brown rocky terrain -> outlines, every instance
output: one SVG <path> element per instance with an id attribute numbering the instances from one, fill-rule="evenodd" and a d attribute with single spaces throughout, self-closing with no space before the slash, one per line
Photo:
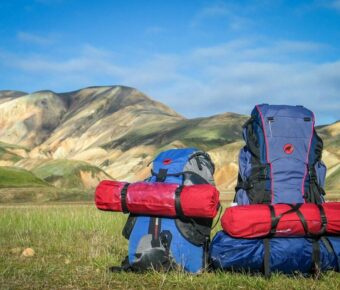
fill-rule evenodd
<path id="1" fill-rule="evenodd" d="M 120 86 L 108 86 L 106 87 L 91 87 L 68 93 L 56 93 L 49 91 L 41 91 L 30 94 L 13 91 L 0 91 L 0 166 L 20 167 L 30 171 L 43 180 L 49 182 L 54 186 L 69 186 L 88 188 L 93 188 L 98 180 L 105 178 L 133 181 L 145 178 L 150 172 L 149 163 L 160 150 L 173 147 L 197 147 L 209 152 L 216 164 L 216 182 L 221 191 L 232 191 L 235 185 L 238 167 L 237 166 L 238 151 L 243 145 L 241 127 L 248 116 L 231 113 L 226 113 L 205 118 L 187 119 L 161 103 L 154 101 L 136 89 Z M 340 156 L 340 122 L 318 128 L 319 133 L 325 143 L 324 160 L 328 167 L 329 190 L 340 190 L 339 172 Z M 75 180 L 70 177 L 75 174 L 79 178 Z"/>

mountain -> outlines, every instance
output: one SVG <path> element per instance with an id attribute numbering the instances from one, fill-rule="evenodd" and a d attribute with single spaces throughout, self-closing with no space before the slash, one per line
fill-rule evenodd
<path id="1" fill-rule="evenodd" d="M 328 167 L 327 178 L 326 189 L 331 191 L 340 190 L 340 121 L 335 122 L 335 123 L 317 128 L 319 136 L 324 140 L 324 146 L 323 159 Z"/>
<path id="2" fill-rule="evenodd" d="M 238 169 L 237 162 L 239 149 L 243 146 L 242 133 L 242 125 L 249 117 L 233 113 L 226 113 L 204 118 L 187 119 L 162 103 L 156 102 L 134 88 L 119 86 L 106 86 L 104 87 L 90 87 L 67 93 L 57 93 L 50 91 L 41 91 L 30 94 L 14 91 L 0 91 L 0 166 L 19 167 L 28 170 L 38 178 L 56 188 L 72 188 L 93 190 L 96 183 L 103 178 L 113 178 L 119 180 L 136 181 L 146 178 L 150 172 L 149 164 L 158 152 L 167 148 L 178 147 L 197 147 L 209 152 L 216 164 L 216 172 L 215 176 L 219 189 L 223 191 L 232 191 L 235 185 Z M 330 190 L 340 189 L 340 182 L 338 181 L 340 157 L 339 122 L 331 125 L 317 128 L 325 143 L 324 159 L 329 168 Z"/>
<path id="3" fill-rule="evenodd" d="M 14 99 L 22 96 L 27 95 L 27 93 L 19 91 L 3 90 L 1 91 L 0 92 L 0 104 Z"/>
<path id="4" fill-rule="evenodd" d="M 13 94 L 0 104 L 0 140 L 7 143 L 18 144 L 32 148 L 40 144 L 56 129 L 67 110 L 66 104 L 56 93 L 45 91 L 47 92 L 39 92 L 29 95 L 16 96 Z"/>

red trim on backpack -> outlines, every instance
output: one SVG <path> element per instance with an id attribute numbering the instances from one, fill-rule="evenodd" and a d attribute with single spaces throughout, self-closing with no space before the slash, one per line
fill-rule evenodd
<path id="1" fill-rule="evenodd" d="M 315 119 L 314 113 L 312 111 L 312 129 L 311 136 L 309 142 L 307 154 L 305 163 L 305 172 L 301 188 L 302 196 L 303 196 L 303 200 L 306 200 L 304 199 L 305 191 L 305 183 L 307 175 L 308 170 L 307 170 L 309 162 L 309 156 L 311 147 L 312 139 L 314 135 L 314 131 Z"/>
<path id="2" fill-rule="evenodd" d="M 271 186 L 272 200 L 271 198 L 272 203 L 274 199 L 274 188 L 273 184 L 274 184 L 272 165 L 270 161 L 269 163 L 269 149 L 268 140 L 266 132 L 264 118 L 262 113 L 260 109 L 259 110 L 259 105 L 256 105 L 257 111 L 259 112 L 261 119 L 263 128 L 264 136 L 266 147 L 266 158 L 267 162 L 270 166 L 270 170 Z"/>

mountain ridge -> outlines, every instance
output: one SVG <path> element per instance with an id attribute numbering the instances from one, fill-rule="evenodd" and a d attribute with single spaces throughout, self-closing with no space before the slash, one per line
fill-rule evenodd
<path id="1" fill-rule="evenodd" d="M 42 90 L 28 94 L 20 91 L 0 91 L 0 153 L 0 165 L 20 167 L 35 172 L 42 172 L 36 168 L 46 168 L 59 163 L 52 160 L 73 160 L 80 163 L 67 162 L 69 167 L 78 167 L 85 162 L 93 167 L 82 180 L 92 188 L 95 180 L 107 175 L 119 180 L 135 181 L 143 179 L 151 172 L 148 165 L 159 151 L 170 148 L 197 147 L 210 153 L 216 165 L 216 179 L 219 189 L 223 191 L 232 191 L 235 185 L 238 169 L 238 151 L 244 144 L 242 136 L 242 125 L 250 116 L 229 112 L 206 117 L 187 119 L 162 103 L 155 101 L 136 89 L 124 86 L 93 86 L 69 92 L 59 93 L 48 90 Z M 324 157 L 331 176 L 331 190 L 340 188 L 339 182 L 336 181 L 339 173 L 338 167 L 340 162 L 340 121 L 329 125 L 316 127 L 317 131 L 324 140 L 325 147 Z M 73 184 L 59 179 L 55 184 Z M 90 176 L 100 173 L 100 177 Z M 22 146 L 16 149 L 10 146 Z"/>

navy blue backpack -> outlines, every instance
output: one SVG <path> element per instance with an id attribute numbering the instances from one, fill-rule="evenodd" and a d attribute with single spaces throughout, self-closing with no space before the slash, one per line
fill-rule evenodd
<path id="1" fill-rule="evenodd" d="M 139 216 L 130 214 L 127 222 L 123 230 L 123 235 L 129 240 L 128 255 L 121 265 L 124 270 L 141 271 L 150 269 L 161 270 L 166 270 L 174 268 L 180 268 L 193 273 L 201 272 L 205 268 L 207 263 L 212 219 L 187 218 L 183 217 L 175 218 L 171 218 L 152 216 Z M 186 149 L 173 149 L 160 153 L 153 162 L 152 175 L 147 181 L 152 182 L 176 183 L 180 185 L 205 184 L 214 184 L 213 173 L 214 175 L 214 165 L 207 153 L 198 150 L 194 148 Z"/>
<path id="2" fill-rule="evenodd" d="M 320 204 L 324 202 L 325 193 L 323 189 L 327 169 L 321 160 L 322 155 L 323 143 L 316 133 L 314 126 L 314 116 L 312 112 L 301 106 L 270 105 L 264 104 L 255 106 L 251 114 L 251 118 L 243 125 L 243 135 L 246 145 L 241 149 L 239 157 L 239 173 L 234 202 L 238 205 L 259 204 L 274 204 L 279 203 L 298 204 L 308 202 Z M 264 272 L 268 277 L 272 270 L 288 274 L 292 274 L 297 271 L 301 273 L 319 273 L 320 271 L 333 270 L 339 271 L 340 249 L 340 237 L 292 238 L 272 238 L 269 234 L 268 238 L 252 239 L 233 238 L 221 231 L 216 234 L 211 243 L 210 253 L 211 265 L 216 269 L 257 272 Z M 272 217 L 276 218 L 275 211 Z"/>
<path id="3" fill-rule="evenodd" d="M 242 205 L 263 203 L 267 204 L 284 203 L 302 203 L 306 202 L 323 203 L 325 193 L 323 189 L 325 180 L 326 168 L 321 159 L 322 155 L 323 143 L 317 134 L 314 127 L 315 120 L 312 112 L 302 106 L 272 105 L 263 104 L 255 106 L 248 121 L 243 125 L 243 135 L 246 145 L 241 149 L 239 157 L 239 169 L 238 182 L 236 188 L 235 203 Z"/>

